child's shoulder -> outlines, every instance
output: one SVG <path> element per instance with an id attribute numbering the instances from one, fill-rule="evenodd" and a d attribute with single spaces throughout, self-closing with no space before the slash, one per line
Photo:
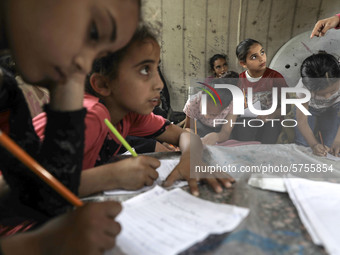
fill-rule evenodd
<path id="1" fill-rule="evenodd" d="M 264 79 L 265 77 L 270 78 L 284 78 L 282 74 L 275 70 L 268 67 L 267 66 L 265 73 L 263 75 Z"/>

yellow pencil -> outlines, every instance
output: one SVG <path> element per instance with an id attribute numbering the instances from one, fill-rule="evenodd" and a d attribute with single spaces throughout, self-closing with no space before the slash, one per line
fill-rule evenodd
<path id="1" fill-rule="evenodd" d="M 244 104 L 245 110 L 247 107 L 247 99 L 244 88 L 243 90 L 244 100 Z"/>
<path id="2" fill-rule="evenodd" d="M 197 134 L 197 121 L 195 117 L 194 122 L 194 126 L 195 134 Z"/>
<path id="3" fill-rule="evenodd" d="M 132 148 L 128 143 L 121 135 L 117 130 L 111 123 L 108 119 L 104 119 L 104 121 L 105 123 L 112 132 L 122 144 L 132 155 L 133 157 L 137 157 L 138 155 Z"/>
<path id="4" fill-rule="evenodd" d="M 74 194 L 66 187 L 53 176 L 21 148 L 9 137 L 4 133 L 0 129 L 0 144 L 5 148 L 17 158 L 40 178 L 49 185 L 62 196 L 73 205 L 78 207 L 83 205 L 83 202 Z"/>

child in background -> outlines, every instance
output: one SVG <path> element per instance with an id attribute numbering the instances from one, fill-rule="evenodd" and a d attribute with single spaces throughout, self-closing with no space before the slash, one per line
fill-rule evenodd
<path id="1" fill-rule="evenodd" d="M 9 136 L 72 191 L 77 194 L 80 178 L 84 137 L 84 124 L 85 110 L 82 105 L 83 99 L 85 74 L 89 71 L 92 61 L 101 54 L 119 49 L 126 44 L 131 37 L 138 23 L 138 11 L 140 4 L 138 0 L 120 1 L 99 1 L 89 0 L 61 1 L 43 0 L 32 1 L 6 0 L 0 2 L 0 53 L 9 51 L 13 56 L 20 74 L 26 82 L 43 86 L 49 88 L 51 99 L 50 103 L 46 108 L 48 119 L 45 141 L 42 145 L 39 138 L 35 133 L 27 104 L 12 74 L 4 68 L 0 68 L 0 129 Z M 1 238 L 0 245 L 4 254 L 102 254 L 105 250 L 114 246 L 115 238 L 120 229 L 119 224 L 113 220 L 121 209 L 119 203 L 109 202 L 107 203 L 92 203 L 52 220 L 40 229 L 6 238 Z M 65 212 L 71 206 L 58 194 L 41 180 L 0 145 L 0 168 L 10 190 L 0 198 L 0 231 L 2 235 L 7 235 L 39 225 L 55 216 Z"/>
<path id="2" fill-rule="evenodd" d="M 283 118 L 280 114 L 281 109 L 280 104 L 280 96 L 281 92 L 280 88 L 287 87 L 285 80 L 281 74 L 276 71 L 271 69 L 266 66 L 266 54 L 264 48 L 258 41 L 251 39 L 245 39 L 236 47 L 236 54 L 241 66 L 247 70 L 240 74 L 239 86 L 247 96 L 247 88 L 253 88 L 253 103 L 260 101 L 262 111 L 271 108 L 272 102 L 272 87 L 278 87 L 278 107 L 271 115 L 260 115 L 256 118 L 264 121 L 264 125 L 261 127 L 252 127 L 248 125 L 248 121 L 252 118 L 246 118 L 240 117 L 236 122 L 241 122 L 246 119 L 245 126 L 241 125 L 235 125 L 234 131 L 235 139 L 243 141 L 249 141 L 256 140 L 266 144 L 275 144 L 281 131 L 281 126 L 279 121 L 272 122 L 266 122 L 266 119 L 279 119 Z"/>
<path id="3" fill-rule="evenodd" d="M 159 160 L 148 156 L 133 157 L 113 163 L 106 164 L 119 150 L 121 144 L 104 123 L 105 118 L 109 119 L 123 137 L 130 135 L 142 137 L 153 137 L 162 142 L 166 142 L 179 146 L 182 152 L 180 162 L 166 180 L 165 185 L 170 186 L 176 179 L 186 179 L 189 183 L 193 194 L 198 196 L 197 179 L 190 179 L 190 164 L 200 163 L 200 159 L 190 158 L 190 147 L 198 150 L 195 155 L 201 155 L 202 145 L 200 139 L 163 118 L 152 113 L 153 108 L 159 103 L 160 92 L 163 87 L 157 68 L 160 61 L 160 48 L 154 36 L 146 27 L 140 27 L 128 45 L 121 50 L 95 61 L 91 74 L 86 83 L 86 92 L 83 105 L 87 108 L 86 123 L 85 148 L 83 166 L 88 170 L 83 171 L 80 190 L 80 194 L 85 195 L 101 191 L 120 188 L 127 189 L 138 189 L 146 185 L 152 185 L 158 176 L 156 169 L 160 164 Z M 215 179 L 207 179 L 216 191 L 221 192 L 222 188 Z M 43 124 L 40 120 L 36 119 L 37 133 L 42 134 Z M 222 179 L 222 183 L 226 188 L 231 186 L 230 179 Z"/>
<path id="4" fill-rule="evenodd" d="M 227 55 L 221 54 L 216 54 L 209 59 L 209 63 L 210 69 L 213 74 L 214 75 L 208 78 L 222 78 L 228 71 L 228 59 Z"/>
<path id="5" fill-rule="evenodd" d="M 338 60 L 332 55 L 324 53 L 319 53 L 306 58 L 301 65 L 301 78 L 297 87 L 306 88 L 311 92 L 311 98 L 309 102 L 302 105 L 313 115 L 307 116 L 297 108 L 296 111 L 296 118 L 299 125 L 295 128 L 296 132 L 295 142 L 298 144 L 311 147 L 315 155 L 324 156 L 329 152 L 338 157 L 340 150 L 340 131 L 339 127 L 340 121 L 340 72 Z M 318 141 L 315 137 L 314 133 L 317 127 L 321 134 L 323 141 Z M 298 94 L 297 97 L 305 97 Z"/>
<path id="6" fill-rule="evenodd" d="M 215 88 L 222 101 L 222 106 L 218 101 L 216 106 L 212 98 L 207 95 L 207 114 L 202 116 L 201 109 L 201 105 L 202 95 L 207 92 L 201 91 L 194 95 L 189 98 L 186 103 L 183 110 L 186 115 L 185 127 L 193 129 L 192 125 L 194 118 L 196 121 L 196 127 L 197 133 L 202 139 L 203 144 L 212 145 L 223 142 L 229 139 L 233 128 L 230 124 L 232 120 L 234 123 L 237 117 L 238 116 L 233 115 L 232 106 L 232 95 L 230 91 L 226 89 L 221 89 Z M 210 82 L 210 86 L 214 87 L 214 84 L 230 84 L 237 85 L 238 78 L 238 74 L 228 74 L 225 78 L 219 79 L 215 79 Z M 228 121 L 226 125 L 216 125 L 214 128 L 214 119 L 224 119 Z M 213 94 L 213 92 L 208 88 L 206 89 Z"/>

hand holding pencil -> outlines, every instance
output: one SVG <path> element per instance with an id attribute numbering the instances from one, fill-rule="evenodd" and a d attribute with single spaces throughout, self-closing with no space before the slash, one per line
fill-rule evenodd
<path id="1" fill-rule="evenodd" d="M 324 144 L 321 132 L 319 130 L 319 134 L 320 142 L 322 143 L 317 143 L 311 147 L 313 151 L 313 154 L 320 156 L 326 156 L 327 154 L 330 150 L 331 149 Z"/>

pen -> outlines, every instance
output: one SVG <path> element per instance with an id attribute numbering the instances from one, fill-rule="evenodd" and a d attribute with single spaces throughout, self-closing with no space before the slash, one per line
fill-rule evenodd
<path id="1" fill-rule="evenodd" d="M 320 130 L 319 133 L 320 140 L 324 148 L 325 150 L 326 148 L 325 146 L 324 143 L 321 132 Z"/>
<path id="2" fill-rule="evenodd" d="M 197 121 L 195 117 L 194 122 L 194 129 L 196 136 L 197 134 Z"/>
<path id="3" fill-rule="evenodd" d="M 83 205 L 82 201 L 66 187 L 60 182 L 44 168 L 13 141 L 13 140 L 0 130 L 0 144 L 6 149 L 14 156 L 18 159 L 33 172 L 46 183 L 50 186 L 68 201 L 75 206 L 79 207 Z"/>
<path id="4" fill-rule="evenodd" d="M 244 88 L 243 90 L 244 100 L 244 106 L 246 110 L 247 106 L 247 101 L 245 100 L 247 100 Z"/>
<path id="5" fill-rule="evenodd" d="M 131 153 L 133 157 L 137 157 L 138 155 L 132 148 L 128 143 L 121 135 L 117 130 L 111 123 L 108 119 L 104 119 L 104 121 L 107 126 L 117 138 L 127 150 Z"/>

